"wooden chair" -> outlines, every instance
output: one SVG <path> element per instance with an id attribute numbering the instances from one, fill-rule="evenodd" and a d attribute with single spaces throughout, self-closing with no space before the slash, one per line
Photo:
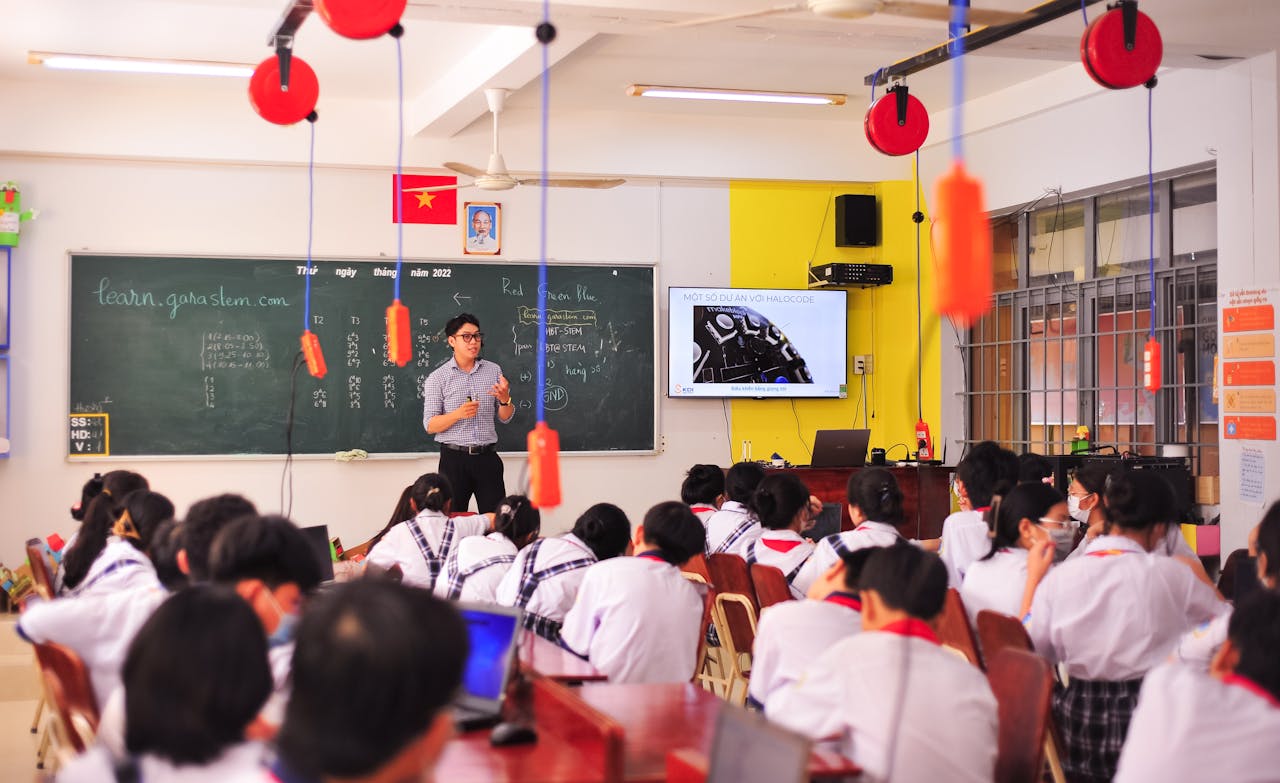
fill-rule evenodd
<path id="1" fill-rule="evenodd" d="M 1042 779 L 1053 684 L 1052 672 L 1047 662 L 1033 653 L 1009 648 L 988 655 L 988 680 L 998 705 L 999 723 L 995 783 L 1037 783 Z"/>
<path id="2" fill-rule="evenodd" d="M 682 572 L 687 575 L 694 575 L 704 583 L 709 583 L 712 581 L 707 566 L 707 562 L 704 555 L 698 554 L 686 562 L 681 568 Z"/>
<path id="3" fill-rule="evenodd" d="M 535 674 L 531 679 L 531 698 L 538 731 L 551 731 L 577 748 L 593 750 L 585 755 L 595 759 L 594 747 L 599 746 L 601 769 L 604 783 L 621 783 L 624 779 L 624 729 L 618 722 L 588 705 L 571 688 Z"/>
<path id="4" fill-rule="evenodd" d="M 778 603 L 794 600 L 794 596 L 783 572 L 779 568 L 756 563 L 750 565 L 750 575 L 758 601 L 761 610 Z"/>
<path id="5" fill-rule="evenodd" d="M 1009 650 L 1034 654 L 1033 644 L 1022 623 L 1016 618 L 989 610 L 980 610 L 976 619 L 978 637 L 981 643 L 984 654 L 989 662 L 1002 651 Z M 1061 766 L 1061 757 L 1058 749 L 1061 745 L 1051 714 L 1047 719 L 1048 727 L 1044 741 L 1044 756 L 1049 768 L 1051 778 L 1057 783 L 1065 783 L 1065 774 Z"/>
<path id="6" fill-rule="evenodd" d="M 984 668 L 982 657 L 979 652 L 973 631 L 969 624 L 965 608 L 959 592 L 951 587 L 947 592 L 943 610 L 938 623 L 938 634 L 942 644 L 955 650 L 980 669 Z"/>
<path id="7" fill-rule="evenodd" d="M 52 598 L 54 594 L 54 584 L 53 573 L 43 542 L 38 538 L 31 538 L 26 543 L 26 550 L 29 563 L 31 568 L 36 594 L 47 600 Z"/>
<path id="8" fill-rule="evenodd" d="M 53 751 L 58 762 L 73 755 L 81 753 L 93 742 L 99 722 L 99 710 L 87 669 L 76 654 L 64 646 L 52 643 L 35 644 L 36 661 L 42 676 L 45 698 L 48 705 L 50 718 L 49 726 L 51 737 L 44 744 Z"/>
<path id="9" fill-rule="evenodd" d="M 729 702 L 741 705 L 745 703 L 759 608 L 746 560 L 736 555 L 719 553 L 707 557 L 707 565 L 716 593 L 713 604 L 712 619 L 721 647 L 719 657 L 724 677 L 724 698 Z"/>

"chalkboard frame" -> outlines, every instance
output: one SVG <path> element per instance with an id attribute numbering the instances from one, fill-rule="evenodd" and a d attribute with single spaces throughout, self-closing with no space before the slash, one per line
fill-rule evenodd
<path id="1" fill-rule="evenodd" d="M 662 371 L 660 349 L 660 292 L 659 267 L 656 261 L 586 261 L 563 259 L 548 259 L 548 268 L 563 266 L 649 269 L 652 276 L 651 309 L 652 332 L 650 342 L 653 357 L 651 431 L 652 448 L 565 451 L 560 455 L 567 458 L 610 456 L 651 456 L 661 453 L 663 446 L 660 423 Z M 65 258 L 67 315 L 65 381 L 62 385 L 64 411 L 71 412 L 72 356 L 73 340 L 70 320 L 73 314 L 72 263 L 75 256 L 109 257 L 131 259 L 184 259 L 204 261 L 275 261 L 307 264 L 306 257 L 275 253 L 247 254 L 220 254 L 156 251 L 141 252 L 105 251 L 83 248 L 66 251 Z M 68 452 L 66 462 L 100 462 L 104 460 L 221 462 L 226 461 L 259 461 L 276 462 L 286 459 L 312 461 L 336 461 L 335 453 L 295 453 L 155 454 L 111 454 L 108 446 L 108 454 L 78 455 Z M 536 268 L 540 262 L 536 259 L 499 258 L 490 256 L 472 258 L 463 256 L 415 257 L 402 258 L 404 264 L 441 264 L 471 266 L 489 266 L 496 265 Z M 439 451 L 413 452 L 371 452 L 355 461 L 391 461 L 439 459 Z M 381 256 L 328 254 L 311 256 L 313 262 L 395 263 L 393 259 Z M 502 450 L 501 454 L 512 457 L 528 456 L 525 450 Z M 64 439 L 70 443 L 72 424 L 68 416 Z"/>

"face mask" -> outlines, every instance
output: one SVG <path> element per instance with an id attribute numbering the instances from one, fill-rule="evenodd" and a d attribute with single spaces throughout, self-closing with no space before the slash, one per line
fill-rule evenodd
<path id="1" fill-rule="evenodd" d="M 272 603 L 278 612 L 279 620 L 276 629 L 269 634 L 267 639 L 269 647 L 273 648 L 287 644 L 293 641 L 297 626 L 300 618 L 298 613 L 286 612 L 276 598 L 273 592 L 268 589 L 267 593 Z"/>
<path id="2" fill-rule="evenodd" d="M 1057 553 L 1066 555 L 1070 553 L 1074 543 L 1076 528 L 1075 524 L 1069 524 L 1064 527 L 1060 527 L 1055 524 L 1051 526 L 1042 519 L 1041 529 L 1045 531 L 1053 542 Z"/>
<path id="3" fill-rule="evenodd" d="M 1081 524 L 1087 524 L 1091 511 L 1081 508 L 1080 504 L 1083 498 L 1073 495 L 1068 495 L 1067 500 L 1068 509 L 1070 517 Z"/>

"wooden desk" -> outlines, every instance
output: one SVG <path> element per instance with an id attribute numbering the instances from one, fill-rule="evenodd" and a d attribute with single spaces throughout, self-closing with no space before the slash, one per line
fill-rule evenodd
<path id="1" fill-rule="evenodd" d="M 920 465 L 886 467 L 896 480 L 904 496 L 905 521 L 898 528 L 903 537 L 921 539 L 940 537 L 943 522 L 950 512 L 950 477 L 955 467 Z M 826 503 L 838 503 L 841 507 L 841 529 L 846 530 L 852 527 L 847 508 L 847 483 L 850 476 L 864 468 L 798 468 L 771 468 L 767 470 L 793 473 L 805 483 L 811 493 Z"/>
<path id="2" fill-rule="evenodd" d="M 607 675 L 597 669 L 593 665 L 570 652 L 530 631 L 525 631 L 519 647 L 519 663 L 525 670 L 535 672 L 550 679 L 562 682 L 591 682 L 608 680 Z"/>
<path id="3" fill-rule="evenodd" d="M 624 780 L 639 782 L 660 782 L 666 780 L 666 759 L 669 751 L 682 748 L 690 748 L 705 755 L 710 753 L 717 715 L 726 703 L 706 690 L 688 683 L 653 685 L 613 684 L 585 684 L 576 691 L 589 706 L 617 721 L 624 729 Z M 810 774 L 816 778 L 858 776 L 862 770 L 850 761 L 830 752 L 815 751 L 810 760 Z"/>

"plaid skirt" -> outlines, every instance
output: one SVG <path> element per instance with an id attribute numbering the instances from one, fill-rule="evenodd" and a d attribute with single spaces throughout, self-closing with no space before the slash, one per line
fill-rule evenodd
<path id="1" fill-rule="evenodd" d="M 1092 681 L 1072 678 L 1066 688 L 1057 688 L 1053 698 L 1053 712 L 1064 743 L 1062 762 L 1067 779 L 1073 783 L 1091 783 L 1095 781 L 1110 781 L 1114 776 L 1142 682 L 1141 678 L 1123 681 Z"/>

